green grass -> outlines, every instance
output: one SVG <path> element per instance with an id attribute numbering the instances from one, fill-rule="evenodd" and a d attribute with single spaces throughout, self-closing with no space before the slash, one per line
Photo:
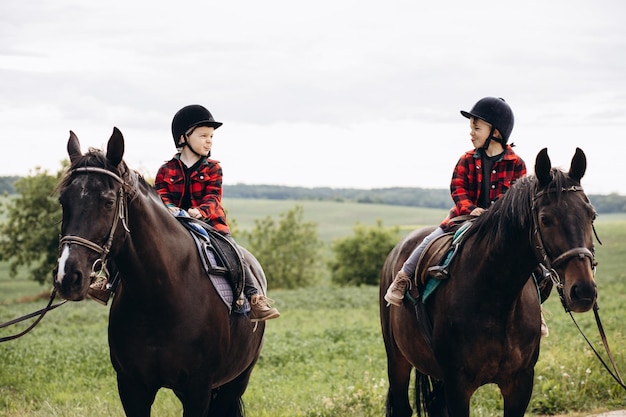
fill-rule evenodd
<path id="1" fill-rule="evenodd" d="M 282 313 L 281 318 L 268 322 L 264 348 L 244 398 L 250 416 L 329 417 L 382 416 L 387 387 L 385 354 L 380 329 L 376 287 L 335 288 L 327 284 L 312 288 L 292 290 L 272 290 L 271 283 L 269 293 Z M 106 330 L 108 309 L 90 301 L 68 304 L 49 313 L 31 333 L 17 340 L 0 344 L 0 417 L 30 416 L 124 416 L 117 393 L 114 372 L 109 361 Z M 534 393 L 528 410 L 529 415 L 581 412 L 626 408 L 626 395 L 602 367 L 560 305 L 554 291 L 544 306 L 551 333 L 543 342 L 536 372 Z M 599 301 L 600 312 L 612 352 L 622 374 L 626 374 L 626 328 L 623 321 L 626 296 L 626 216 L 600 216 L 596 227 L 603 245 L 597 245 Z M 351 234 L 353 223 L 374 224 L 378 218 L 387 226 L 404 225 L 405 230 L 421 225 L 436 224 L 446 211 L 425 212 L 419 209 L 342 203 L 304 202 L 306 220 L 318 221 L 325 241 Z M 36 296 L 50 289 L 24 279 L 23 275 L 9 280 L 5 264 L 0 264 L 0 323 L 43 307 L 47 301 Z M 286 211 L 299 202 L 268 203 L 264 210 L 249 200 L 225 201 L 230 213 L 240 226 L 251 227 L 253 219 Z M 472 400 L 472 414 L 476 416 L 502 415 L 502 401 L 494 385 L 480 388 Z M 162 389 L 153 408 L 154 416 L 182 415 L 180 404 L 170 391 Z M 597 349 L 603 351 L 592 313 L 573 315 Z M 0 330 L 0 338 L 23 329 L 25 324 Z"/>

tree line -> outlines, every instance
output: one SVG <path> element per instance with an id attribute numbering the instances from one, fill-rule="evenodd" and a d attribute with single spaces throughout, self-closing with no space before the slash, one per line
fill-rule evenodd
<path id="1" fill-rule="evenodd" d="M 348 201 L 367 204 L 379 204 L 442 209 L 452 208 L 453 202 L 448 189 L 435 189 L 404 187 L 376 188 L 368 189 L 339 188 L 321 187 L 314 188 L 267 185 L 234 184 L 236 185 L 224 185 L 224 197 L 231 198 L 243 198 L 289 200 L 311 200 L 344 202 Z M 626 196 L 612 193 L 607 195 L 592 194 L 588 196 L 598 213 L 615 213 L 626 212 Z"/>
<path id="2" fill-rule="evenodd" d="M 436 189 L 405 187 L 375 188 L 369 189 L 318 187 L 313 188 L 259 184 L 255 185 L 247 184 L 225 184 L 223 188 L 224 197 L 229 198 L 269 199 L 274 200 L 307 200 L 344 202 L 348 201 L 367 204 L 380 204 L 441 209 L 449 209 L 453 203 L 448 189 Z M 626 196 L 612 193 L 607 195 L 591 194 L 589 197 L 597 212 L 601 214 L 626 212 Z M 9 195 L 16 194 L 15 183 L 20 177 L 16 176 L 0 177 L 0 193 Z"/>

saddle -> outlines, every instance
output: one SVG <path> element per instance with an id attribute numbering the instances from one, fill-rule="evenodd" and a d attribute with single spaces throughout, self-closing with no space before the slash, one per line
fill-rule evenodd
<path id="1" fill-rule="evenodd" d="M 449 260 L 446 262 L 447 255 L 451 248 L 454 235 L 451 231 L 444 234 L 431 241 L 429 245 L 425 248 L 420 257 L 417 264 L 415 277 L 414 278 L 418 288 L 423 288 L 426 284 L 428 280 L 432 276 L 431 271 L 434 267 L 443 267 L 441 268 L 435 268 L 442 273 L 440 273 L 437 278 L 442 279 L 448 277 L 445 268 L 449 265 Z"/>
<path id="2" fill-rule="evenodd" d="M 232 292 L 232 299 L 230 307 L 234 308 L 242 293 L 244 285 L 244 259 L 235 242 L 218 232 L 208 224 L 200 220 L 189 217 L 176 217 L 185 228 L 189 230 L 195 242 L 206 273 L 209 277 L 224 277 L 230 285 Z M 217 288 L 219 293 L 221 288 Z"/>
<path id="3" fill-rule="evenodd" d="M 448 278 L 449 274 L 448 267 L 456 254 L 461 242 L 465 231 L 470 227 L 475 216 L 458 216 L 460 217 L 451 219 L 455 221 L 449 224 L 447 232 L 431 241 L 426 247 L 418 259 L 414 281 L 415 294 L 410 294 L 413 298 L 417 299 L 421 293 L 422 302 L 436 289 L 441 280 Z"/>

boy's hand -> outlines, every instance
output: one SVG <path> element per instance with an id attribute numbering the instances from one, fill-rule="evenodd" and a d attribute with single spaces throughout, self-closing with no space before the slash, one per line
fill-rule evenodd
<path id="1" fill-rule="evenodd" d="M 202 219 L 202 215 L 198 209 L 194 208 L 190 208 L 187 213 L 191 216 L 190 217 L 198 219 Z"/>

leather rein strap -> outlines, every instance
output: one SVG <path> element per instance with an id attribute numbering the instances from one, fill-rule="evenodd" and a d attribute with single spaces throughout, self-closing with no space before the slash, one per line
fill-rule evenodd
<path id="1" fill-rule="evenodd" d="M 52 290 L 49 301 L 45 308 L 1 324 L 0 323 L 0 328 L 4 328 L 31 318 L 37 316 L 39 316 L 30 326 L 21 332 L 14 335 L 4 337 L 0 338 L 0 343 L 16 339 L 26 334 L 32 330 L 43 318 L 47 312 L 52 310 L 66 303 L 68 299 L 53 305 L 53 301 L 56 295 L 56 289 Z"/>

